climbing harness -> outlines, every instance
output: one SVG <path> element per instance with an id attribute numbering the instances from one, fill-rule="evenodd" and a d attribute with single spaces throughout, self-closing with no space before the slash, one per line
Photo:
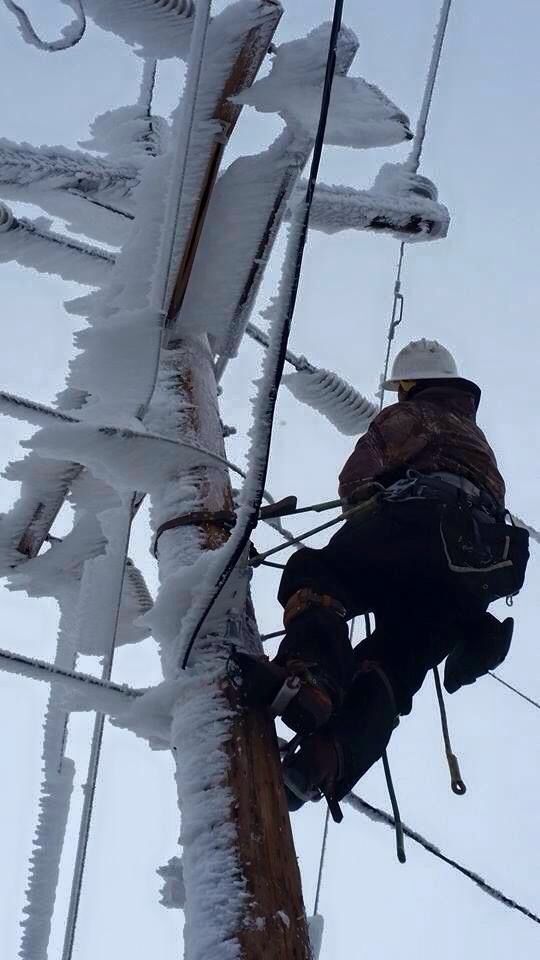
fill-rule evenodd
<path id="1" fill-rule="evenodd" d="M 298 293 L 304 250 L 308 232 L 310 213 L 321 160 L 336 64 L 337 48 L 342 22 L 344 0 L 335 0 L 323 89 L 320 114 L 305 199 L 298 209 L 298 214 L 292 222 L 289 241 L 292 254 L 292 268 L 287 273 L 281 299 L 281 310 L 276 322 L 278 337 L 277 349 L 270 352 L 268 358 L 269 389 L 260 408 L 257 443 L 258 453 L 248 484 L 254 490 L 241 521 L 237 523 L 233 536 L 229 558 L 218 575 L 210 597 L 205 603 L 185 643 L 181 664 L 182 670 L 187 668 L 191 652 L 204 622 L 226 583 L 244 554 L 259 515 L 268 467 L 278 389 L 282 378 L 291 327 Z"/>
<path id="2" fill-rule="evenodd" d="M 433 671 L 436 691 L 440 713 L 445 752 L 449 770 L 452 790 L 456 795 L 461 796 L 465 794 L 467 789 L 461 775 L 458 759 L 453 752 L 450 737 L 446 710 L 438 667 L 434 666 Z"/>
<path id="3" fill-rule="evenodd" d="M 427 129 L 427 124 L 440 64 L 452 0 L 444 0 L 442 5 L 437 29 L 421 107 L 412 148 L 408 158 L 402 166 L 412 174 L 417 174 Z M 405 248 L 405 242 L 401 241 L 400 245 L 394 289 L 393 302 L 390 322 L 387 337 L 387 346 L 383 376 L 381 380 L 380 395 L 380 411 L 384 404 L 385 389 L 383 385 L 387 379 L 391 351 L 397 328 L 402 323 L 404 307 L 404 297 L 401 291 L 401 279 Z"/>
<path id="4" fill-rule="evenodd" d="M 351 517 L 369 513 L 375 509 L 380 499 L 381 495 L 378 493 L 368 500 L 345 511 L 339 516 L 323 524 L 304 532 L 286 543 L 278 545 L 258 555 L 250 562 L 253 567 L 259 566 L 266 558 L 275 554 L 297 543 L 302 542 L 310 537 L 339 523 L 343 522 Z"/>

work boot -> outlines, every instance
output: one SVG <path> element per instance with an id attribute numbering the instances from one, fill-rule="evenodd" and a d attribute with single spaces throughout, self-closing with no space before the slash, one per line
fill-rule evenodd
<path id="1" fill-rule="evenodd" d="M 343 702 L 345 691 L 354 673 L 354 660 L 345 617 L 345 610 L 339 602 L 306 589 L 296 592 L 285 610 L 286 634 L 273 661 L 238 653 L 234 657 L 243 675 L 242 694 L 247 704 L 267 706 L 275 716 L 280 716 L 285 724 L 296 733 L 308 735 L 327 723 L 333 713 Z"/>
<path id="2" fill-rule="evenodd" d="M 444 685 L 449 694 L 454 693 L 464 685 L 468 685 L 495 668 L 503 662 L 507 655 L 510 647 L 514 625 L 514 618 L 507 618 L 502 623 L 489 613 L 485 613 L 478 622 L 467 626 L 462 637 L 448 656 L 444 670 Z"/>
<path id="3" fill-rule="evenodd" d="M 323 676 L 317 672 L 316 665 L 308 665 L 303 660 L 289 658 L 284 665 L 269 661 L 266 657 L 258 657 L 236 651 L 231 655 L 242 675 L 241 697 L 247 706 L 265 706 L 275 716 L 280 716 L 285 724 L 294 731 L 303 735 L 308 735 L 329 721 L 333 711 L 334 701 L 331 693 L 332 683 L 325 684 Z"/>
<path id="4" fill-rule="evenodd" d="M 395 702 L 388 680 L 377 664 L 365 664 L 356 677 L 341 708 L 323 730 L 302 742 L 299 750 L 283 762 L 283 776 L 290 811 L 298 810 L 307 800 L 318 800 L 325 796 L 332 808 L 351 790 L 354 785 L 383 754 L 397 721 Z"/>

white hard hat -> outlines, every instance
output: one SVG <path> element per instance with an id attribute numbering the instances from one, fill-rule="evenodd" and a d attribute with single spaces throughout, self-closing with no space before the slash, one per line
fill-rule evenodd
<path id="1" fill-rule="evenodd" d="M 391 378 L 383 384 L 384 390 L 397 391 L 400 381 L 434 379 L 458 378 L 459 376 L 455 360 L 450 351 L 436 341 L 428 340 L 423 337 L 420 341 L 413 341 L 404 347 L 397 355 L 393 364 Z"/>

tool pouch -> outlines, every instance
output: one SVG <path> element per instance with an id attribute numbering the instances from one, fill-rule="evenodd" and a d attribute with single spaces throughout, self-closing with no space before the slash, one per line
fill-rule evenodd
<path id="1" fill-rule="evenodd" d="M 525 529 L 498 521 L 486 522 L 479 517 L 478 512 L 461 505 L 446 504 L 442 509 L 440 520 L 440 533 L 446 562 L 453 579 L 457 578 L 465 589 L 489 603 L 502 597 L 510 597 L 518 593 L 523 585 L 529 554 L 529 535 Z"/>

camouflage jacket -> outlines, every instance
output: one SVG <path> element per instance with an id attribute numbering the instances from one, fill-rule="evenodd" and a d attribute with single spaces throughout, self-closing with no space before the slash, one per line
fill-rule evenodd
<path id="1" fill-rule="evenodd" d="M 339 493 L 344 502 L 362 498 L 361 487 L 368 487 L 371 480 L 387 486 L 404 476 L 409 468 L 425 474 L 444 471 L 464 477 L 493 496 L 499 506 L 504 506 L 505 484 L 497 466 L 496 458 L 484 434 L 476 423 L 476 409 L 479 395 L 464 388 L 462 380 L 461 385 L 428 386 L 406 400 L 387 407 L 372 422 L 366 434 L 360 438 L 354 451 L 344 466 L 339 479 Z"/>

